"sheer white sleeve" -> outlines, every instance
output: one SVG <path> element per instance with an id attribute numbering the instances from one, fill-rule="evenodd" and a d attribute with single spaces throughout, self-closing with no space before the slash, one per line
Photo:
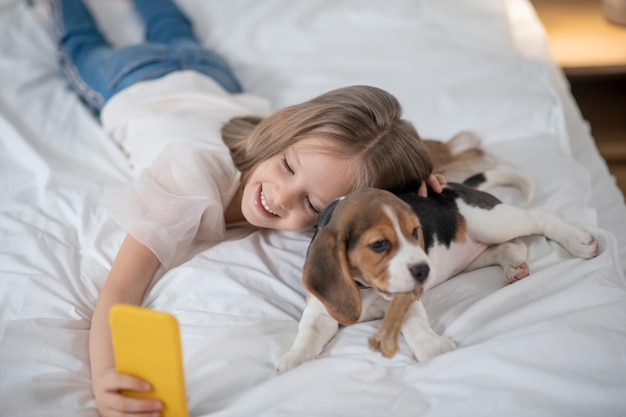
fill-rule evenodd
<path id="1" fill-rule="evenodd" d="M 212 152 L 205 148 L 188 144 L 173 144 L 167 146 L 160 154 L 149 169 L 144 170 L 137 179 L 122 189 L 113 191 L 109 195 L 109 209 L 114 220 L 136 239 L 151 249 L 165 267 L 169 268 L 181 262 L 192 250 L 200 231 L 204 240 L 222 240 L 225 230 L 224 209 L 229 203 L 237 188 L 239 181 L 239 174 L 229 157 L 221 153 Z"/>

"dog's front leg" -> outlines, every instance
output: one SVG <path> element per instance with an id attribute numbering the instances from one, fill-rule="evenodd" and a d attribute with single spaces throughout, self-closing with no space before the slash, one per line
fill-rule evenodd
<path id="1" fill-rule="evenodd" d="M 421 300 L 413 302 L 410 308 L 402 327 L 402 332 L 416 359 L 421 362 L 455 349 L 456 345 L 453 341 L 434 332 L 429 323 L 425 309 Z"/>
<path id="2" fill-rule="evenodd" d="M 292 347 L 278 361 L 275 368 L 280 372 L 284 372 L 293 368 L 307 361 L 317 358 L 322 351 L 324 347 L 338 331 L 338 322 L 330 316 L 325 307 L 316 297 L 309 295 L 307 299 L 307 303 L 300 321 L 297 335 Z"/>

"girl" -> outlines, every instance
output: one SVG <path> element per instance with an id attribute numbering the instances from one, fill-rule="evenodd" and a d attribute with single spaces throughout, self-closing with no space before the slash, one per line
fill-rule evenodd
<path id="1" fill-rule="evenodd" d="M 366 185 L 395 191 L 420 188 L 423 194 L 427 183 L 437 192 L 445 181 L 442 176 L 432 175 L 433 167 L 426 146 L 410 123 L 402 119 L 398 100 L 384 91 L 373 87 L 355 86 L 332 91 L 306 102 L 269 114 L 269 106 L 263 99 L 242 93 L 240 85 L 225 60 L 215 52 L 202 47 L 193 33 L 190 22 L 170 0 L 134 0 L 134 7 L 145 24 L 146 44 L 113 49 L 104 39 L 82 0 L 51 0 L 51 9 L 62 62 L 70 84 L 101 119 L 103 127 L 128 154 L 131 164 L 140 173 L 135 181 L 110 197 L 111 215 L 128 231 L 103 286 L 92 320 L 89 345 L 94 395 L 102 416 L 157 415 L 163 406 L 158 400 L 129 398 L 120 394 L 120 390 L 149 391 L 149 383 L 115 372 L 108 323 L 109 308 L 116 303 L 140 304 L 158 269 L 176 266 L 193 255 L 199 241 L 221 241 L 227 227 L 243 224 L 266 228 L 300 231 L 314 226 L 317 214 L 333 199 Z"/>

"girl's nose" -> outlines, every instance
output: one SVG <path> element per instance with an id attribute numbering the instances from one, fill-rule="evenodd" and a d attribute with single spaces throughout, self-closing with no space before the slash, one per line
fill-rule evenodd
<path id="1" fill-rule="evenodd" d="M 275 203 L 278 209 L 287 210 L 291 208 L 291 200 L 290 196 L 291 194 L 287 188 L 281 187 L 275 194 Z"/>

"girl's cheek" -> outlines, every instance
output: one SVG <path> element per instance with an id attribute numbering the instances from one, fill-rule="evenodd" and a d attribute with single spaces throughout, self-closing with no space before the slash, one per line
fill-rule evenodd
<path id="1" fill-rule="evenodd" d="M 317 220 L 316 217 L 307 217 L 307 219 L 302 222 L 299 228 L 299 231 L 302 232 L 310 230 L 315 224 Z"/>

